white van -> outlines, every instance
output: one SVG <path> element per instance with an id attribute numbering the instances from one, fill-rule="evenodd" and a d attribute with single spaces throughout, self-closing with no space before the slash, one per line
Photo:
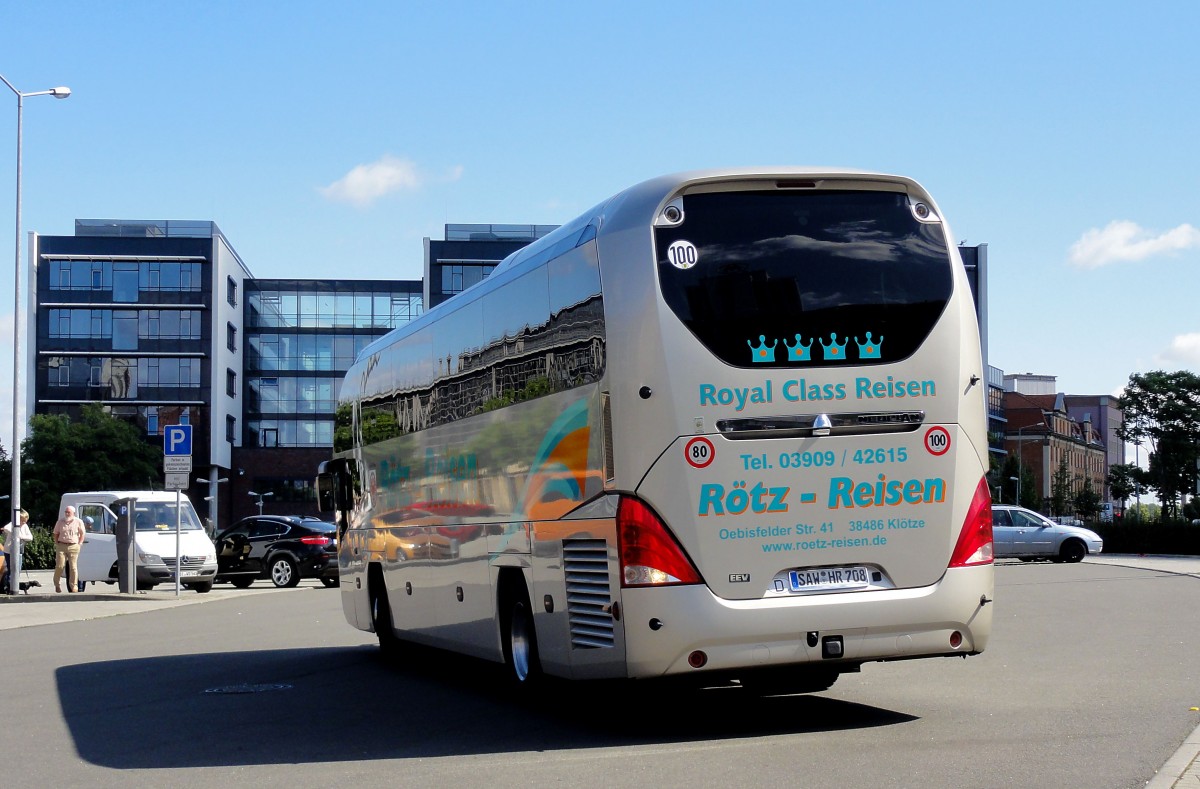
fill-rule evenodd
<path id="1" fill-rule="evenodd" d="M 215 545 L 203 528 L 187 496 L 171 491 L 95 491 L 64 493 L 60 501 L 59 518 L 63 517 L 67 506 L 74 506 L 78 517 L 91 521 L 78 561 L 79 581 L 115 584 L 118 580 L 114 501 L 136 497 L 135 524 L 136 587 L 142 590 L 151 589 L 157 584 L 170 582 L 174 586 L 176 559 L 176 503 L 178 494 L 179 552 L 182 557 L 180 584 L 201 593 L 211 591 L 217 568 Z"/>

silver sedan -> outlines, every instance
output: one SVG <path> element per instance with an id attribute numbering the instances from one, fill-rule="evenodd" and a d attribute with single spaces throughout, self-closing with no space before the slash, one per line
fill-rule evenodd
<path id="1" fill-rule="evenodd" d="M 1024 508 L 1008 505 L 992 505 L 993 523 L 994 554 L 996 558 L 1047 559 L 1059 562 L 1080 562 L 1087 554 L 1100 554 L 1103 548 L 1103 540 L 1099 535 L 1087 528 L 1056 523 L 1037 513 Z"/>

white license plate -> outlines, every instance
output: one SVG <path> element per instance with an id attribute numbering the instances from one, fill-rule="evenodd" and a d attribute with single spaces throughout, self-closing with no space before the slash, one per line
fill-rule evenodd
<path id="1" fill-rule="evenodd" d="M 869 586 L 871 574 L 867 567 L 855 566 L 853 567 L 839 567 L 793 570 L 789 572 L 790 590 L 795 592 L 823 591 L 857 589 Z"/>
<path id="2" fill-rule="evenodd" d="M 199 575 L 200 571 L 194 570 L 184 570 L 180 572 L 180 577 L 191 577 Z"/>

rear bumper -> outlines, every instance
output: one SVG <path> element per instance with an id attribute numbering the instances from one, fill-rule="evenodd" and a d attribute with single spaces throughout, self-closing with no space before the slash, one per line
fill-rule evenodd
<path id="1" fill-rule="evenodd" d="M 850 669 L 863 662 L 978 653 L 986 648 L 991 629 L 994 568 L 990 564 L 977 567 L 949 569 L 938 583 L 923 588 L 732 601 L 718 598 L 705 586 L 623 590 L 622 606 L 629 677 L 648 677 L 694 674 L 793 664 L 818 663 Z M 842 658 L 823 659 L 821 643 L 828 636 L 840 636 L 845 647 Z M 700 670 L 690 667 L 687 657 L 696 650 L 704 652 L 708 660 Z M 955 631 L 962 636 L 957 648 L 950 641 Z M 810 633 L 815 633 L 816 646 L 810 646 Z"/>

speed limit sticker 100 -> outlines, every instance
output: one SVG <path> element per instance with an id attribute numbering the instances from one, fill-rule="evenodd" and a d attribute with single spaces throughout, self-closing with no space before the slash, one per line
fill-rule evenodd
<path id="1" fill-rule="evenodd" d="M 932 426 L 925 434 L 924 439 L 925 447 L 929 453 L 936 456 L 940 456 L 944 454 L 949 450 L 951 442 L 950 436 L 948 432 L 944 427 L 938 426 Z"/>
<path id="2" fill-rule="evenodd" d="M 715 450 L 711 441 L 705 437 L 699 436 L 689 440 L 684 447 L 685 458 L 692 467 L 699 469 L 705 468 L 711 464 L 715 457 Z"/>

